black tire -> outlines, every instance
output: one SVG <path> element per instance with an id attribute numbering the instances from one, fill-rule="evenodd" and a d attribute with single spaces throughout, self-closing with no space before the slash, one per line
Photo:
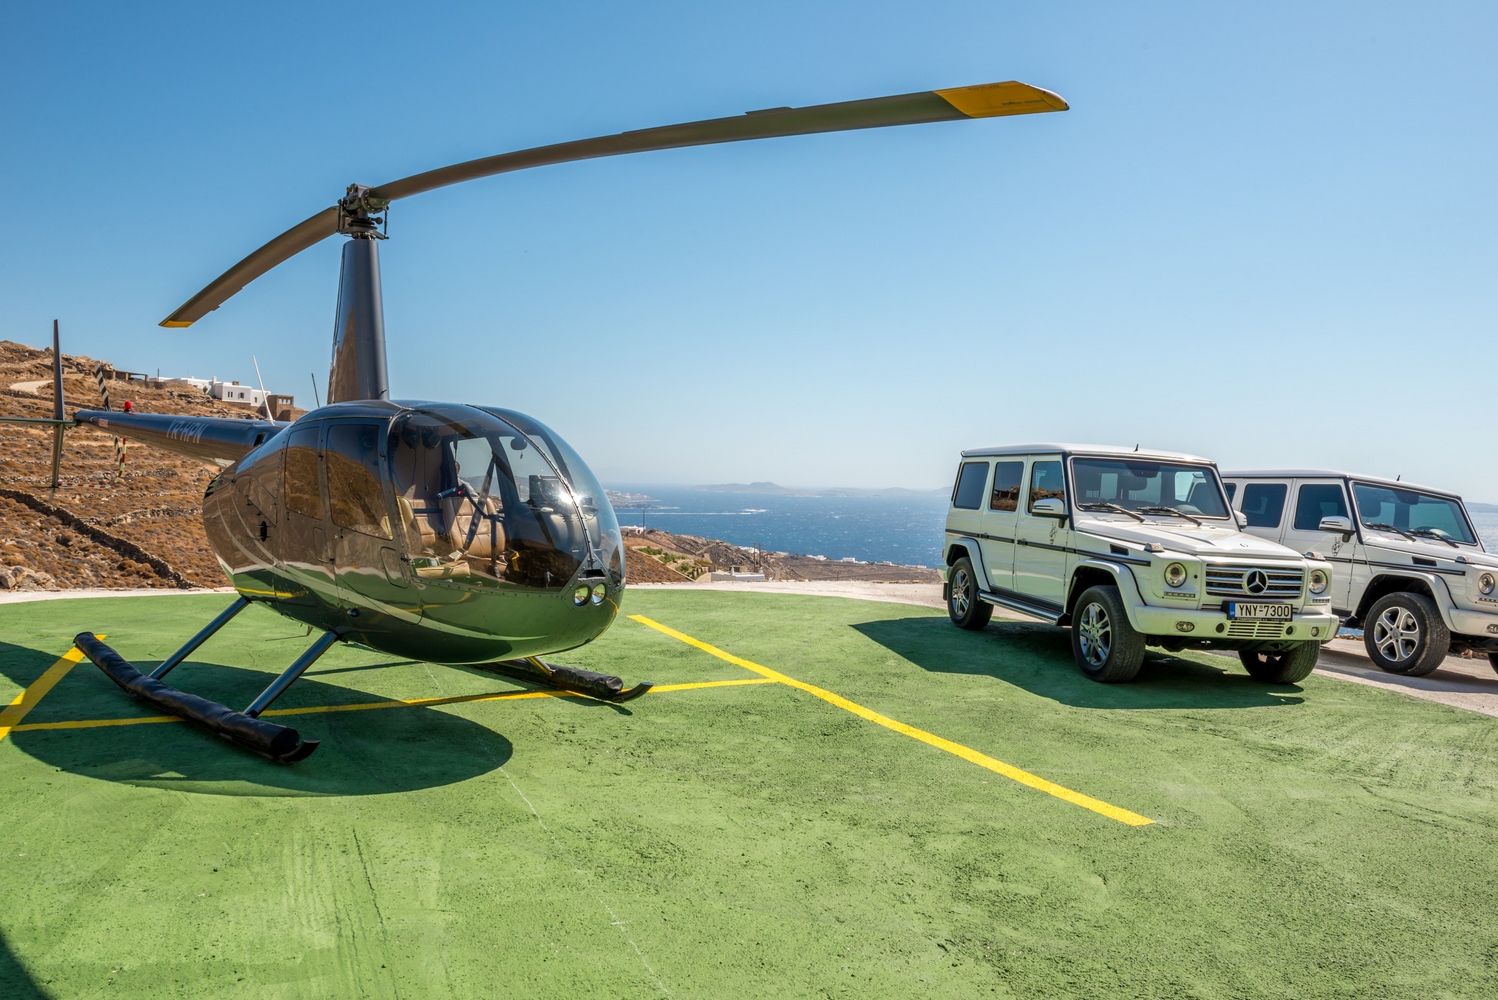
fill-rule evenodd
<path id="1" fill-rule="evenodd" d="M 1490 652 L 1487 654 L 1491 666 L 1496 673 L 1498 673 L 1498 652 Z"/>
<path id="2" fill-rule="evenodd" d="M 1075 661 L 1083 674 L 1093 680 L 1105 683 L 1118 683 L 1132 681 L 1140 671 L 1145 651 L 1145 637 L 1130 624 L 1117 587 L 1100 585 L 1088 588 L 1078 599 L 1072 613 L 1071 642 Z"/>
<path id="3" fill-rule="evenodd" d="M 1439 667 L 1450 649 L 1450 633 L 1433 602 L 1422 594 L 1411 592 L 1397 592 L 1386 595 L 1375 602 L 1364 617 L 1364 641 L 1368 657 L 1383 671 L 1408 676 L 1425 676 Z"/>
<path id="4" fill-rule="evenodd" d="M 970 559 L 961 556 L 950 568 L 947 607 L 951 621 L 963 629 L 981 630 L 989 623 L 994 607 L 978 598 L 977 580 Z"/>
<path id="5" fill-rule="evenodd" d="M 1255 680 L 1265 683 L 1287 684 L 1300 682 L 1310 675 L 1318 661 L 1320 646 L 1319 642 L 1299 642 L 1287 651 L 1263 652 L 1240 650 L 1239 657 L 1248 672 Z"/>

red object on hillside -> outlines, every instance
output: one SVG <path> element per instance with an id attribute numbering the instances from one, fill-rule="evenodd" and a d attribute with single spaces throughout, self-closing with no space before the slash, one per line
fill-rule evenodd
<path id="1" fill-rule="evenodd" d="M 129 400 L 125 400 L 122 405 L 123 411 L 128 413 L 133 411 L 133 403 Z"/>

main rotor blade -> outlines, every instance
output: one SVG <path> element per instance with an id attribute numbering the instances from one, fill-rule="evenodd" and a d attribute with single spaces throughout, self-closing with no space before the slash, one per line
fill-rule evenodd
<path id="1" fill-rule="evenodd" d="M 646 129 L 495 155 L 420 173 L 369 189 L 370 197 L 392 201 L 465 181 L 527 168 L 622 154 L 786 136 L 1068 110 L 1066 102 L 1056 94 L 1022 83 L 1012 81 L 799 108 L 774 108 L 731 117 Z M 255 278 L 338 230 L 338 209 L 336 205 L 313 216 L 249 255 L 168 317 L 161 326 L 186 327 L 213 310 Z"/>
<path id="2" fill-rule="evenodd" d="M 417 174 L 373 188 L 370 194 L 394 201 L 460 182 L 526 168 L 622 154 L 795 135 L 1067 110 L 1067 103 L 1057 95 L 1019 82 L 1007 82 L 797 108 L 776 108 L 730 117 L 640 130 L 485 157 Z"/>
<path id="3" fill-rule="evenodd" d="M 256 278 L 304 250 L 337 232 L 340 211 L 336 205 L 321 211 L 278 236 L 251 253 L 186 302 L 159 324 L 164 327 L 187 327 L 220 305 Z"/>

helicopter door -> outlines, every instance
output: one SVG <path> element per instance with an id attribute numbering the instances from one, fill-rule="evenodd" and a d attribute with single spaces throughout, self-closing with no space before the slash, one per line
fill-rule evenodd
<path id="1" fill-rule="evenodd" d="M 331 557 L 339 587 L 346 600 L 361 596 L 379 601 L 391 598 L 390 588 L 406 588 L 406 565 L 396 551 L 393 527 L 401 522 L 391 517 L 381 470 L 380 445 L 386 433 L 383 422 L 340 422 L 329 424 L 323 452 L 331 520 Z"/>
<path id="2" fill-rule="evenodd" d="M 326 526 L 327 507 L 322 487 L 320 440 L 323 428 L 321 424 L 294 427 L 289 431 L 283 465 L 283 523 L 275 547 L 276 563 L 288 585 L 287 603 L 313 605 L 336 600 Z"/>

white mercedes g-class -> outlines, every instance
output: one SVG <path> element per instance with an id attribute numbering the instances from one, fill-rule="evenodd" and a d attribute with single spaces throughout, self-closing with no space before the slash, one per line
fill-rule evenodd
<path id="1" fill-rule="evenodd" d="M 1459 495 L 1398 481 L 1327 470 L 1267 470 L 1225 473 L 1224 478 L 1236 509 L 1246 517 L 1248 531 L 1297 549 L 1312 548 L 1326 552 L 1335 569 L 1331 607 L 1353 627 L 1363 627 L 1367 655 L 1381 670 L 1412 676 L 1428 675 L 1452 649 L 1484 652 L 1498 671 L 1498 556 L 1486 552 Z"/>
<path id="2" fill-rule="evenodd" d="M 1234 648 L 1254 679 L 1276 683 L 1299 682 L 1313 670 L 1322 644 L 1334 636 L 1338 621 L 1331 611 L 1331 565 L 1239 530 L 1215 466 L 1207 459 L 1180 454 L 1077 445 L 1026 445 L 963 451 L 951 499 L 945 534 L 946 598 L 950 619 L 961 628 L 983 629 L 997 604 L 1071 629 L 1073 656 L 1084 675 L 1103 682 L 1129 681 L 1138 674 L 1147 644 L 1174 651 L 1190 647 Z"/>

